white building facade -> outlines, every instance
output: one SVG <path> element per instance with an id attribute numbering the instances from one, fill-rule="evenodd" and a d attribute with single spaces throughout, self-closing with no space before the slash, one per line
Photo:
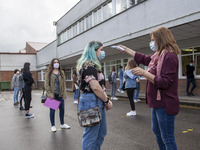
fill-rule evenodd
<path id="1" fill-rule="evenodd" d="M 114 66 L 118 69 L 120 65 L 125 66 L 130 57 L 126 54 L 122 55 L 117 51 L 110 48 L 111 45 L 116 45 L 121 44 L 142 53 L 149 54 L 153 54 L 149 47 L 150 38 L 149 34 L 155 29 L 161 26 L 169 28 L 172 32 L 181 50 L 181 54 L 179 56 L 179 85 L 182 87 L 178 89 L 180 93 L 185 93 L 186 80 L 186 66 L 190 60 L 195 60 L 195 75 L 198 86 L 200 76 L 200 0 L 194 0 L 135 0 L 82 0 L 75 5 L 72 9 L 56 22 L 57 34 L 57 40 L 51 43 L 47 46 L 37 53 L 37 69 L 39 70 L 38 77 L 39 81 L 44 81 L 44 71 L 52 58 L 56 57 L 60 59 L 66 74 L 67 82 L 71 82 L 73 69 L 76 67 L 76 62 L 80 57 L 87 43 L 93 40 L 99 41 L 103 43 L 106 54 L 106 58 L 102 62 L 102 69 L 107 77 L 110 72 L 110 67 Z M 145 90 L 145 79 L 141 82 L 142 86 Z M 139 66 L 145 69 L 147 68 L 143 66 Z M 69 89 L 72 84 L 68 84 Z M 197 89 L 195 93 L 200 93 Z"/>

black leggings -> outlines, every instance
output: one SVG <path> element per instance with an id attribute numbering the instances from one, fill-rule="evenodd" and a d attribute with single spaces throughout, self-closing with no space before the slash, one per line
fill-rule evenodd
<path id="1" fill-rule="evenodd" d="M 29 110 L 31 101 L 32 97 L 31 99 L 31 90 L 32 92 L 31 86 L 27 85 L 26 84 L 24 90 L 25 88 L 25 109 L 26 111 Z"/>
<path id="2" fill-rule="evenodd" d="M 133 95 L 136 88 L 128 88 L 126 89 L 127 91 L 127 96 L 128 96 L 131 107 L 131 111 L 132 109 L 134 112 L 135 108 L 135 104 L 133 99 Z"/>

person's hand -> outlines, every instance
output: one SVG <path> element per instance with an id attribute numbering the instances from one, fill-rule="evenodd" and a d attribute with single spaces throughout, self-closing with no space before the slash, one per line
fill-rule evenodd
<path id="1" fill-rule="evenodd" d="M 54 97 L 52 96 L 48 97 L 52 100 Z"/>
<path id="2" fill-rule="evenodd" d="M 132 70 L 132 74 L 136 75 L 143 76 L 145 72 L 145 70 L 139 67 L 134 68 Z"/>
<path id="3" fill-rule="evenodd" d="M 109 110 L 112 108 L 112 103 L 109 99 L 108 105 L 107 103 L 105 107 L 107 112 Z"/>

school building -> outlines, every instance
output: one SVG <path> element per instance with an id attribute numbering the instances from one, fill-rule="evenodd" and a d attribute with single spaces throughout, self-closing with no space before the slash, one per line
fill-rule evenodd
<path id="1" fill-rule="evenodd" d="M 35 57 L 35 67 L 33 71 L 37 72 L 37 88 L 43 87 L 45 70 L 46 70 L 51 60 L 56 57 L 61 60 L 62 67 L 65 72 L 67 83 L 67 88 L 71 88 L 72 72 L 76 66 L 76 62 L 80 57 L 87 43 L 93 40 L 99 41 L 103 43 L 106 56 L 102 61 L 102 68 L 107 78 L 109 74 L 111 67 L 115 66 L 118 72 L 119 66 L 126 66 L 127 62 L 131 57 L 125 54 L 122 54 L 117 51 L 110 48 L 109 46 L 121 44 L 126 46 L 134 50 L 148 55 L 154 53 L 149 49 L 150 36 L 150 32 L 159 27 L 162 26 L 169 28 L 172 32 L 182 53 L 178 55 L 179 61 L 179 94 L 186 94 L 186 66 L 190 60 L 194 60 L 196 68 L 194 72 L 196 80 L 197 86 L 193 94 L 200 95 L 200 14 L 200 0 L 194 0 L 133 0 L 80 0 L 79 2 L 58 20 L 54 22 L 56 29 L 57 39 L 36 52 Z M 141 83 L 141 92 L 145 92 L 146 79 L 142 78 Z M 110 89 L 110 84 L 107 82 L 107 88 Z M 141 65 L 140 67 L 147 69 L 147 67 Z"/>

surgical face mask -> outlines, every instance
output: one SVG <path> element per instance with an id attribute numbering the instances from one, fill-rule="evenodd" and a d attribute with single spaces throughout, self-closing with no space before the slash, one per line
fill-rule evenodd
<path id="1" fill-rule="evenodd" d="M 17 74 L 19 74 L 19 71 L 17 71 Z"/>
<path id="2" fill-rule="evenodd" d="M 59 68 L 59 63 L 54 63 L 54 68 L 57 69 Z"/>
<path id="3" fill-rule="evenodd" d="M 100 56 L 98 56 L 98 57 L 100 61 L 105 58 L 105 51 L 100 51 Z"/>
<path id="4" fill-rule="evenodd" d="M 190 62 L 190 66 L 193 66 L 192 62 L 191 64 Z"/>
<path id="5" fill-rule="evenodd" d="M 31 66 L 29 66 L 29 69 L 31 69 Z"/>
<path id="6" fill-rule="evenodd" d="M 153 52 L 154 50 L 154 52 L 158 50 L 158 48 L 155 44 L 155 41 L 151 41 L 149 44 L 150 47 Z"/>

